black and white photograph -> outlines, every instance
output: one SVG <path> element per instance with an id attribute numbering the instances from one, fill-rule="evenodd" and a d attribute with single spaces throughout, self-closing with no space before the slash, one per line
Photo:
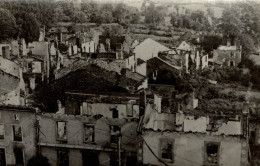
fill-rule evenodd
<path id="1" fill-rule="evenodd" d="M 260 0 L 0 0 L 0 166 L 260 166 Z"/>

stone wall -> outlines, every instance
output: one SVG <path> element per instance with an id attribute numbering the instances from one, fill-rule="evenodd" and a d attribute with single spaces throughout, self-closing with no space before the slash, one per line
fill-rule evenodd
<path id="1" fill-rule="evenodd" d="M 243 165 L 247 163 L 247 152 L 245 147 L 246 143 L 245 139 L 239 137 L 225 136 L 214 136 L 197 133 L 189 133 L 167 132 L 159 132 L 147 131 L 143 136 L 148 145 L 154 153 L 156 155 L 161 159 L 160 152 L 161 147 L 160 144 L 160 139 L 166 139 L 173 142 L 172 150 L 173 160 L 172 162 L 163 161 L 168 164 L 166 165 L 173 166 L 192 166 L 205 165 L 206 155 L 205 143 L 209 142 L 213 142 L 219 144 L 219 148 L 218 165 L 227 166 L 238 166 Z M 146 144 L 143 144 L 143 164 L 159 165 L 163 164 L 152 154 L 152 153 L 149 149 Z"/>
<path id="2" fill-rule="evenodd" d="M 0 117 L 0 124 L 4 124 L 4 139 L 1 139 L 0 144 L 0 148 L 6 149 L 5 150 L 6 164 L 9 165 L 15 165 L 15 160 L 14 149 L 17 148 L 21 148 L 23 152 L 24 158 L 24 165 L 27 165 L 28 160 L 34 155 L 36 154 L 36 135 L 34 127 L 35 119 L 35 115 L 33 112 L 18 110 L 7 110 L 1 109 L 0 112 L 1 116 Z M 22 136 L 22 141 L 14 141 L 13 125 L 17 125 L 21 126 Z M 16 118 L 17 116 L 19 120 L 14 119 Z"/>

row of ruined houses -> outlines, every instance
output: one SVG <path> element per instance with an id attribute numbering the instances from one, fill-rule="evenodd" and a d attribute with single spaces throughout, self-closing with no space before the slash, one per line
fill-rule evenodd
<path id="1" fill-rule="evenodd" d="M 179 42 L 178 45 L 169 48 L 149 38 L 142 41 L 132 40 L 129 35 L 119 36 L 102 36 L 102 33 L 92 29 L 88 32 L 71 34 L 64 28 L 53 27 L 45 36 L 45 31 L 39 40 L 31 43 L 27 43 L 22 39 L 11 41 L 11 43 L 6 43 L 0 44 L 0 55 L 4 58 L 9 59 L 18 63 L 22 66 L 24 72 L 42 75 L 42 79 L 55 79 L 51 77 L 60 71 L 60 70 L 69 66 L 75 61 L 79 59 L 86 59 L 91 58 L 106 59 L 112 61 L 119 60 L 124 61 L 125 68 L 127 68 L 142 75 L 147 76 L 146 66 L 147 61 L 151 59 L 155 59 L 167 64 L 178 70 L 182 69 L 188 74 L 190 69 L 194 64 L 196 69 L 203 69 L 209 66 L 237 66 L 241 60 L 241 56 L 242 48 L 235 45 L 231 45 L 231 41 L 228 39 L 226 45 L 221 45 L 210 55 L 201 50 L 199 46 L 193 45 L 186 41 Z M 65 49 L 61 49 L 61 47 L 65 47 Z"/>
<path id="2" fill-rule="evenodd" d="M 32 156 L 39 153 L 48 158 L 51 165 L 65 166 L 72 165 L 200 165 L 247 165 L 250 158 L 249 137 L 252 144 L 257 148 L 258 142 L 258 123 L 250 126 L 246 106 L 235 114 L 223 113 L 209 114 L 210 110 L 202 111 L 197 109 L 198 101 L 193 94 L 187 94 L 187 103 L 174 93 L 175 78 L 184 73 L 191 73 L 191 68 L 200 69 L 219 65 L 236 66 L 241 59 L 241 49 L 229 45 L 221 47 L 226 54 L 219 54 L 220 62 L 185 42 L 182 42 L 177 48 L 168 48 L 151 39 L 147 39 L 140 43 L 136 41 L 131 42 L 127 36 L 108 37 L 99 35 L 89 40 L 81 39 L 77 35 L 69 37 L 65 34 L 55 32 L 48 37 L 49 41 L 32 42 L 29 47 L 19 48 L 22 44 L 3 47 L 0 59 L 0 86 L 1 102 L 0 113 L 0 165 L 26 165 Z M 28 106 L 33 95 L 33 91 L 48 81 L 53 90 L 64 89 L 62 100 L 57 102 L 58 112 L 54 113 L 45 113 Z M 66 52 L 59 52 L 56 47 L 64 43 L 69 46 Z M 20 50 L 27 52 L 21 54 Z M 168 79 L 163 78 L 167 75 Z"/>
<path id="3" fill-rule="evenodd" d="M 50 113 L 42 112 L 37 108 L 22 106 L 0 105 L 0 158 L 1 165 L 26 165 L 31 157 L 37 154 L 41 154 L 47 158 L 52 166 L 87 165 L 105 165 L 109 166 L 124 165 L 178 165 L 176 166 L 191 165 L 222 165 L 227 166 L 232 165 L 237 166 L 248 165 L 253 155 L 258 155 L 250 153 L 250 149 L 258 149 L 260 142 L 260 126 L 256 116 L 249 116 L 250 109 L 250 105 L 245 103 L 242 108 L 234 112 L 211 113 L 196 109 L 198 104 L 196 99 L 190 94 L 188 105 L 181 102 L 174 103 L 178 106 L 173 109 L 171 113 L 164 111 L 165 107 L 164 99 L 156 91 L 146 90 L 139 94 L 113 93 L 87 93 L 72 91 L 66 92 L 66 100 L 64 106 L 59 100 L 57 103 L 59 111 L 55 113 Z M 182 105 L 181 109 L 178 105 Z M 251 123 L 251 119 L 255 119 Z"/>

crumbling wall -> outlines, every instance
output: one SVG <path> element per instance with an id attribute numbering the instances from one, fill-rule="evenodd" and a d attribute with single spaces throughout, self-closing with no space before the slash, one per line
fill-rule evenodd
<path id="1" fill-rule="evenodd" d="M 122 140 L 122 149 L 126 151 L 136 151 L 137 137 L 136 128 L 138 124 L 137 122 L 133 121 L 132 122 L 121 119 L 101 118 L 97 116 L 92 116 L 90 117 L 84 116 L 64 115 L 52 114 L 44 114 L 37 116 L 40 122 L 41 129 L 40 136 L 41 151 L 43 155 L 47 157 L 52 165 L 57 165 L 57 150 L 66 148 L 69 152 L 69 165 L 75 165 L 82 166 L 82 150 L 91 150 L 98 154 L 99 162 L 102 165 L 109 165 L 110 162 L 106 163 L 110 158 L 109 154 L 117 152 L 116 144 L 112 146 L 110 142 L 111 137 L 110 132 L 110 125 L 117 125 L 121 128 Z M 94 124 L 94 143 L 84 143 L 84 124 Z M 66 128 L 67 140 L 63 141 L 57 140 L 56 136 L 57 132 L 57 128 L 56 123 L 59 121 L 66 121 Z"/>
<path id="2" fill-rule="evenodd" d="M 11 75 L 19 78 L 19 65 L 7 59 L 5 59 L 2 57 L 0 57 L 0 70 L 4 71 L 4 72 L 9 74 Z"/>
<path id="3" fill-rule="evenodd" d="M 172 151 L 173 158 L 173 162 L 164 161 L 167 165 L 171 166 L 192 166 L 205 165 L 205 158 L 206 156 L 205 143 L 212 142 L 219 143 L 219 158 L 218 156 L 219 164 L 217 165 L 230 166 L 238 166 L 242 165 L 240 161 L 247 161 L 247 155 L 240 155 L 244 152 L 242 148 L 245 142 L 245 140 L 239 137 L 223 136 L 212 136 L 204 134 L 194 133 L 189 133 L 167 132 L 162 132 L 146 131 L 143 136 L 148 145 L 157 157 L 161 158 L 160 153 L 160 139 L 166 139 L 173 142 Z M 145 143 L 143 145 L 143 164 L 160 165 L 162 164 L 152 153 L 149 149 Z"/>
<path id="4" fill-rule="evenodd" d="M 113 112 L 111 110 L 112 108 L 116 108 L 114 109 L 118 110 L 118 118 L 122 118 L 121 119 L 127 116 L 127 104 L 118 104 L 100 103 L 88 103 L 84 102 L 82 105 L 82 113 L 86 115 L 97 115 L 99 114 L 104 116 L 105 117 L 113 118 L 112 117 Z M 139 107 L 134 107 L 133 110 L 133 115 L 134 117 L 138 117 L 139 113 Z"/>
<path id="5" fill-rule="evenodd" d="M 7 165 L 15 165 L 15 160 L 14 149 L 16 148 L 20 148 L 23 150 L 24 158 L 24 165 L 27 165 L 28 160 L 34 155 L 36 154 L 36 140 L 35 135 L 36 137 L 34 125 L 35 120 L 35 116 L 33 112 L 17 110 L 18 111 L 2 110 L 0 112 L 0 123 L 5 125 L 4 126 L 4 139 L 0 141 L 0 147 L 5 148 L 6 162 Z M 22 142 L 14 141 L 13 135 L 13 130 L 12 125 L 17 125 L 21 126 L 22 136 Z M 18 119 L 15 118 L 18 117 Z"/>

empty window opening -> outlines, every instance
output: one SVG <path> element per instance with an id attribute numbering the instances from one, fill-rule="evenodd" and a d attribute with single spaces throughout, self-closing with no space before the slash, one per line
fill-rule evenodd
<path id="1" fill-rule="evenodd" d="M 4 124 L 0 124 L 0 139 L 4 139 Z M 0 164 L 0 166 L 1 166 L 1 165 Z"/>
<path id="2" fill-rule="evenodd" d="M 84 124 L 84 130 L 85 134 L 84 137 L 84 142 L 95 142 L 94 139 L 94 125 L 92 124 Z"/>
<path id="3" fill-rule="evenodd" d="M 120 131 L 120 127 L 116 125 L 112 125 L 110 126 L 111 136 L 111 143 L 118 143 L 118 138 Z"/>
<path id="4" fill-rule="evenodd" d="M 18 142 L 22 141 L 22 130 L 21 126 L 17 125 L 13 125 L 12 127 L 13 131 L 13 140 L 16 141 L 20 141 Z"/>
<path id="5" fill-rule="evenodd" d="M 118 118 L 118 110 L 115 108 L 113 108 L 111 109 L 112 113 L 112 118 Z"/>
<path id="6" fill-rule="evenodd" d="M 66 126 L 66 122 L 62 121 L 58 121 L 60 122 L 57 122 L 57 139 L 60 140 L 67 140 Z"/>
<path id="7" fill-rule="evenodd" d="M 206 146 L 206 163 L 209 164 L 217 165 L 218 164 L 219 152 L 219 144 L 217 143 L 207 143 Z"/>
<path id="8" fill-rule="evenodd" d="M 230 66 L 233 67 L 234 66 L 234 62 L 232 61 L 230 61 Z"/>
<path id="9" fill-rule="evenodd" d="M 173 140 L 163 139 L 162 138 L 160 143 L 161 143 L 160 149 L 161 151 L 161 159 L 164 159 L 169 161 L 173 161 Z"/>

